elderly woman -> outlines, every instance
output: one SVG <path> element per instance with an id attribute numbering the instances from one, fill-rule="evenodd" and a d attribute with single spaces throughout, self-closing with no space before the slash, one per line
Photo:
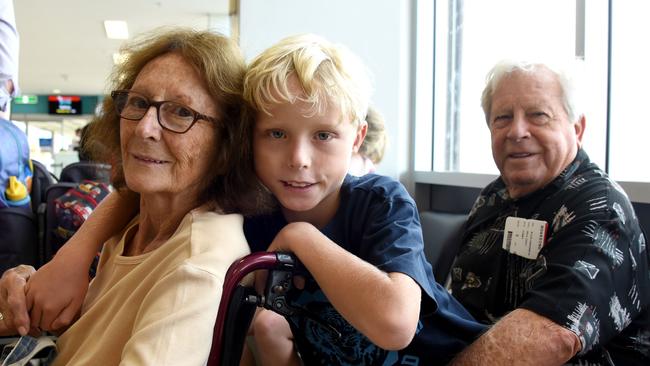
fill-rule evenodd
<path id="1" fill-rule="evenodd" d="M 158 32 L 130 46 L 127 61 L 117 67 L 113 75 L 112 92 L 105 100 L 91 137 L 108 147 L 115 169 L 112 183 L 119 190 L 139 193 L 139 215 L 105 243 L 96 277 L 89 287 L 79 319 L 62 334 L 58 341 L 58 354 L 55 365 L 82 364 L 201 365 L 207 360 L 224 274 L 229 264 L 249 251 L 242 229 L 242 202 L 256 202 L 243 199 L 253 190 L 248 188 L 255 182 L 249 160 L 239 146 L 247 146 L 242 142 L 241 93 L 245 64 L 237 46 L 227 38 L 211 33 L 177 29 Z M 11 329 L 13 313 L 7 303 L 24 301 L 24 281 L 33 273 L 33 269 L 23 266 L 5 273 L 0 283 L 2 310 L 5 319 L 3 327 Z"/>

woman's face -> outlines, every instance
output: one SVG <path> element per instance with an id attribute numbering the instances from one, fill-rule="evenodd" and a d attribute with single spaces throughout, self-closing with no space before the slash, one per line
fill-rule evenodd
<path id="1" fill-rule="evenodd" d="M 215 132 L 216 126 L 211 122 L 199 119 L 185 134 L 178 134 L 163 129 L 158 122 L 156 107 L 150 107 L 142 119 L 138 121 L 120 119 L 120 139 L 124 173 L 127 185 L 130 189 L 143 195 L 169 195 L 175 198 L 184 197 L 190 200 L 196 200 L 213 176 L 213 168 L 217 149 Z M 183 104 L 202 114 L 213 117 L 218 116 L 217 107 L 196 70 L 191 66 L 179 54 L 169 53 L 154 59 L 147 64 L 138 75 L 131 90 L 145 96 L 151 101 L 171 101 Z"/>

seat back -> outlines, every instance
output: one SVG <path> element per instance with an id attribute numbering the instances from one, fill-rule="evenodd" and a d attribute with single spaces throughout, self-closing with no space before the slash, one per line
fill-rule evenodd
<path id="1" fill-rule="evenodd" d="M 111 165 L 93 162 L 75 162 L 64 167 L 60 174 L 60 182 L 76 182 L 78 183 L 85 179 L 105 183 L 109 183 L 110 181 Z"/>
<path id="2" fill-rule="evenodd" d="M 55 183 L 55 177 L 47 169 L 43 164 L 37 161 L 32 159 L 33 173 L 31 194 L 30 192 L 32 208 L 35 214 L 36 214 L 41 203 L 45 202 L 45 193 L 48 187 Z"/>
<path id="3" fill-rule="evenodd" d="M 463 214 L 429 211 L 425 211 L 420 214 L 424 244 L 425 255 L 433 268 L 434 275 L 438 283 L 444 284 L 460 246 L 462 231 L 467 215 Z"/>
<path id="4" fill-rule="evenodd" d="M 38 247 L 39 249 L 37 219 L 33 211 L 28 208 L 22 207 L 9 207 L 0 209 L 0 245 L 0 275 L 6 270 L 21 264 L 29 264 L 38 267 L 39 263 Z"/>
<path id="5" fill-rule="evenodd" d="M 77 183 L 71 182 L 62 182 L 53 184 L 47 188 L 44 197 L 44 201 L 40 206 L 38 211 L 39 229 L 39 257 L 41 265 L 47 263 L 52 257 L 58 247 L 63 244 L 59 239 L 55 237 L 54 232 L 56 227 L 55 206 L 54 201 L 65 193 L 71 188 L 77 187 Z"/>

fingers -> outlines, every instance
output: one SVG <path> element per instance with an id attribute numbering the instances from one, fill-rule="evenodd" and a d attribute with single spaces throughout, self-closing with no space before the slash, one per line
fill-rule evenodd
<path id="1" fill-rule="evenodd" d="M 73 300 L 69 305 L 65 307 L 61 313 L 55 319 L 47 329 L 54 331 L 61 329 L 71 324 L 78 315 L 81 304 L 78 302 Z"/>
<path id="2" fill-rule="evenodd" d="M 298 289 L 302 290 L 305 286 L 306 280 L 304 276 L 294 276 L 293 279 L 294 286 Z"/>
<path id="3" fill-rule="evenodd" d="M 17 267 L 7 270 L 0 279 L 0 310 L 3 314 L 5 325 L 16 329 L 20 335 L 26 335 L 30 326 L 30 319 L 27 310 L 25 291 L 27 281 L 31 275 L 35 271 L 33 267 L 22 265 Z"/>
<path id="4" fill-rule="evenodd" d="M 29 314 L 30 318 L 32 321 L 31 323 L 30 334 L 33 334 L 39 331 L 40 331 L 41 327 L 42 319 L 42 312 L 40 307 L 36 306 L 31 309 L 31 310 Z"/>
<path id="5" fill-rule="evenodd" d="M 80 301 L 74 298 L 70 299 L 65 303 L 49 301 L 43 301 L 28 294 L 28 304 L 31 300 L 33 303 L 30 313 L 30 317 L 32 321 L 32 330 L 37 331 L 56 331 L 72 323 L 76 316 L 81 305 Z"/>

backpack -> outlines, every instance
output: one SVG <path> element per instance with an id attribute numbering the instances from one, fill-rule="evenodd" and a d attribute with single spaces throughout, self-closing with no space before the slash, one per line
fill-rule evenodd
<path id="1" fill-rule="evenodd" d="M 32 162 L 29 158 L 29 147 L 26 136 L 18 127 L 8 120 L 0 119 L 0 208 L 11 207 L 29 207 L 33 172 Z"/>
<path id="2" fill-rule="evenodd" d="M 69 189 L 62 195 L 54 200 L 55 221 L 54 236 L 57 240 L 53 244 L 53 251 L 58 250 L 78 229 L 85 221 L 95 208 L 110 192 L 111 188 L 105 183 L 88 180 L 84 180 L 74 187 Z"/>
<path id="3" fill-rule="evenodd" d="M 60 238 L 66 240 L 72 236 L 89 216 L 97 205 L 107 196 L 110 191 L 109 186 L 104 183 L 87 180 L 84 180 L 74 188 L 70 188 L 65 194 L 55 199 L 55 215 L 57 222 L 57 226 L 54 233 Z"/>

